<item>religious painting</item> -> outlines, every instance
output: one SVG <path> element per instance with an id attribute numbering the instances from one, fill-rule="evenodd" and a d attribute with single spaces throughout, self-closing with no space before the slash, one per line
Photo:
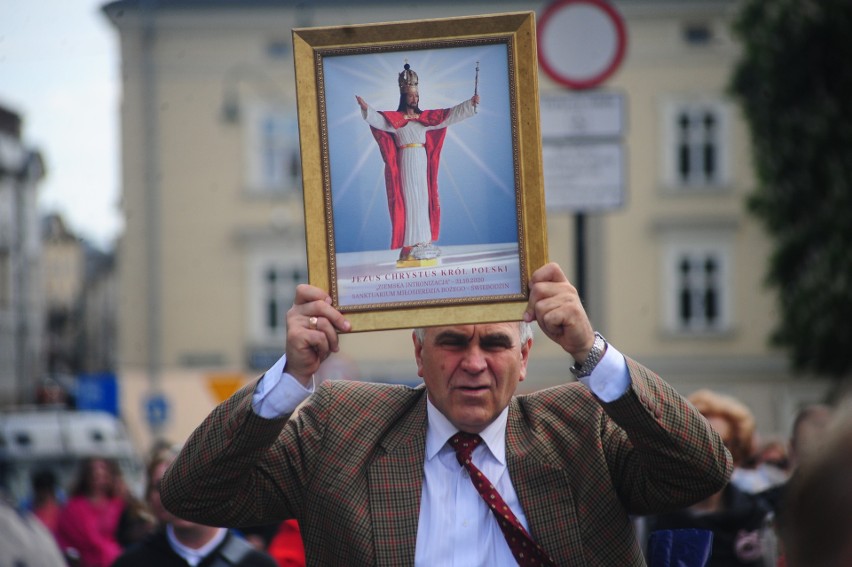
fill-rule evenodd
<path id="1" fill-rule="evenodd" d="M 533 12 L 293 30 L 310 283 L 329 291 L 335 306 L 349 318 L 354 331 L 520 319 L 527 303 L 529 274 L 546 262 L 546 241 Z"/>

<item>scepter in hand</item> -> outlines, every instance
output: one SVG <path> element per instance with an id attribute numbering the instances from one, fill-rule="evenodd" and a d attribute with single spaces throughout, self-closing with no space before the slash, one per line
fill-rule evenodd
<path id="1" fill-rule="evenodd" d="M 474 96 L 478 96 L 478 88 L 479 66 L 479 61 L 476 62 L 475 75 L 475 81 Z M 478 105 L 474 105 L 474 110 L 476 114 L 478 111 Z"/>

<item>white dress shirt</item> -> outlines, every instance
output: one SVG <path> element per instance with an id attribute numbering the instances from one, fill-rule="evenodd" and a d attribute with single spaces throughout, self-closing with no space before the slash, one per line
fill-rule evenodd
<path id="1" fill-rule="evenodd" d="M 457 461 L 454 450 L 447 445 L 447 440 L 458 431 L 427 399 L 427 415 L 426 452 L 415 556 L 415 566 L 513 566 L 517 564 L 493 515 L 469 479 L 465 470 Z M 474 450 L 472 457 L 475 464 L 492 483 L 525 528 L 529 527 L 511 480 L 506 462 L 505 435 L 508 407 L 480 435 L 484 442 Z M 283 370 L 287 359 L 283 356 L 260 380 L 253 398 L 253 409 L 260 417 L 273 418 L 290 413 L 314 391 L 314 384 L 307 388 Z M 602 401 L 610 402 L 620 397 L 629 388 L 630 380 L 625 358 L 609 344 L 604 355 L 590 376 L 580 380 Z"/>
<path id="2" fill-rule="evenodd" d="M 192 567 L 196 566 L 219 545 L 220 545 L 225 538 L 228 532 L 226 528 L 221 528 L 212 539 L 201 547 L 196 549 L 186 546 L 179 541 L 175 536 L 173 526 L 169 523 L 166 528 L 166 533 L 168 541 L 173 550 L 187 562 Z"/>
<path id="3" fill-rule="evenodd" d="M 446 443 L 458 430 L 431 402 L 427 401 L 428 424 L 426 442 L 426 454 L 417 537 L 415 566 L 428 566 L 441 565 L 461 567 L 479 565 L 500 566 L 517 564 L 498 524 L 493 518 L 493 514 L 472 483 L 466 470 L 457 461 L 455 450 Z M 505 434 L 508 406 L 498 416 L 480 435 L 484 442 L 473 451 L 472 462 L 494 486 L 526 530 L 529 526 L 510 478 L 505 455 Z"/>

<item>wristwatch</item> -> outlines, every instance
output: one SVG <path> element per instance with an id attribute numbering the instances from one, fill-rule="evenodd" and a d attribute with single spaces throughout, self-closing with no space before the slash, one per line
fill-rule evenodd
<path id="1" fill-rule="evenodd" d="M 607 344 L 605 339 L 600 333 L 595 332 L 595 338 L 592 346 L 583 364 L 577 362 L 569 369 L 576 378 L 582 378 L 590 376 L 604 354 Z"/>

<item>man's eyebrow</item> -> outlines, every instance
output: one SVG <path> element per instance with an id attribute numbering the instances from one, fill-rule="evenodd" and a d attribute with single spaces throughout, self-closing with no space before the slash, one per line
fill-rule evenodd
<path id="1" fill-rule="evenodd" d="M 496 332 L 489 334 L 483 335 L 480 340 L 480 343 L 485 345 L 510 347 L 513 346 L 514 342 L 513 338 L 508 334 L 501 332 Z"/>
<path id="2" fill-rule="evenodd" d="M 511 348 L 514 344 L 514 340 L 510 334 L 496 329 L 495 331 L 481 335 L 479 339 L 480 344 L 487 347 L 496 347 Z M 451 342 L 451 343 L 468 344 L 472 339 L 471 335 L 453 329 L 450 329 L 439 332 L 435 337 L 433 341 L 437 344 Z"/>
<path id="3" fill-rule="evenodd" d="M 466 334 L 453 330 L 445 330 L 436 335 L 434 339 L 435 342 L 446 341 L 444 340 L 459 341 L 468 342 L 470 337 Z"/>

